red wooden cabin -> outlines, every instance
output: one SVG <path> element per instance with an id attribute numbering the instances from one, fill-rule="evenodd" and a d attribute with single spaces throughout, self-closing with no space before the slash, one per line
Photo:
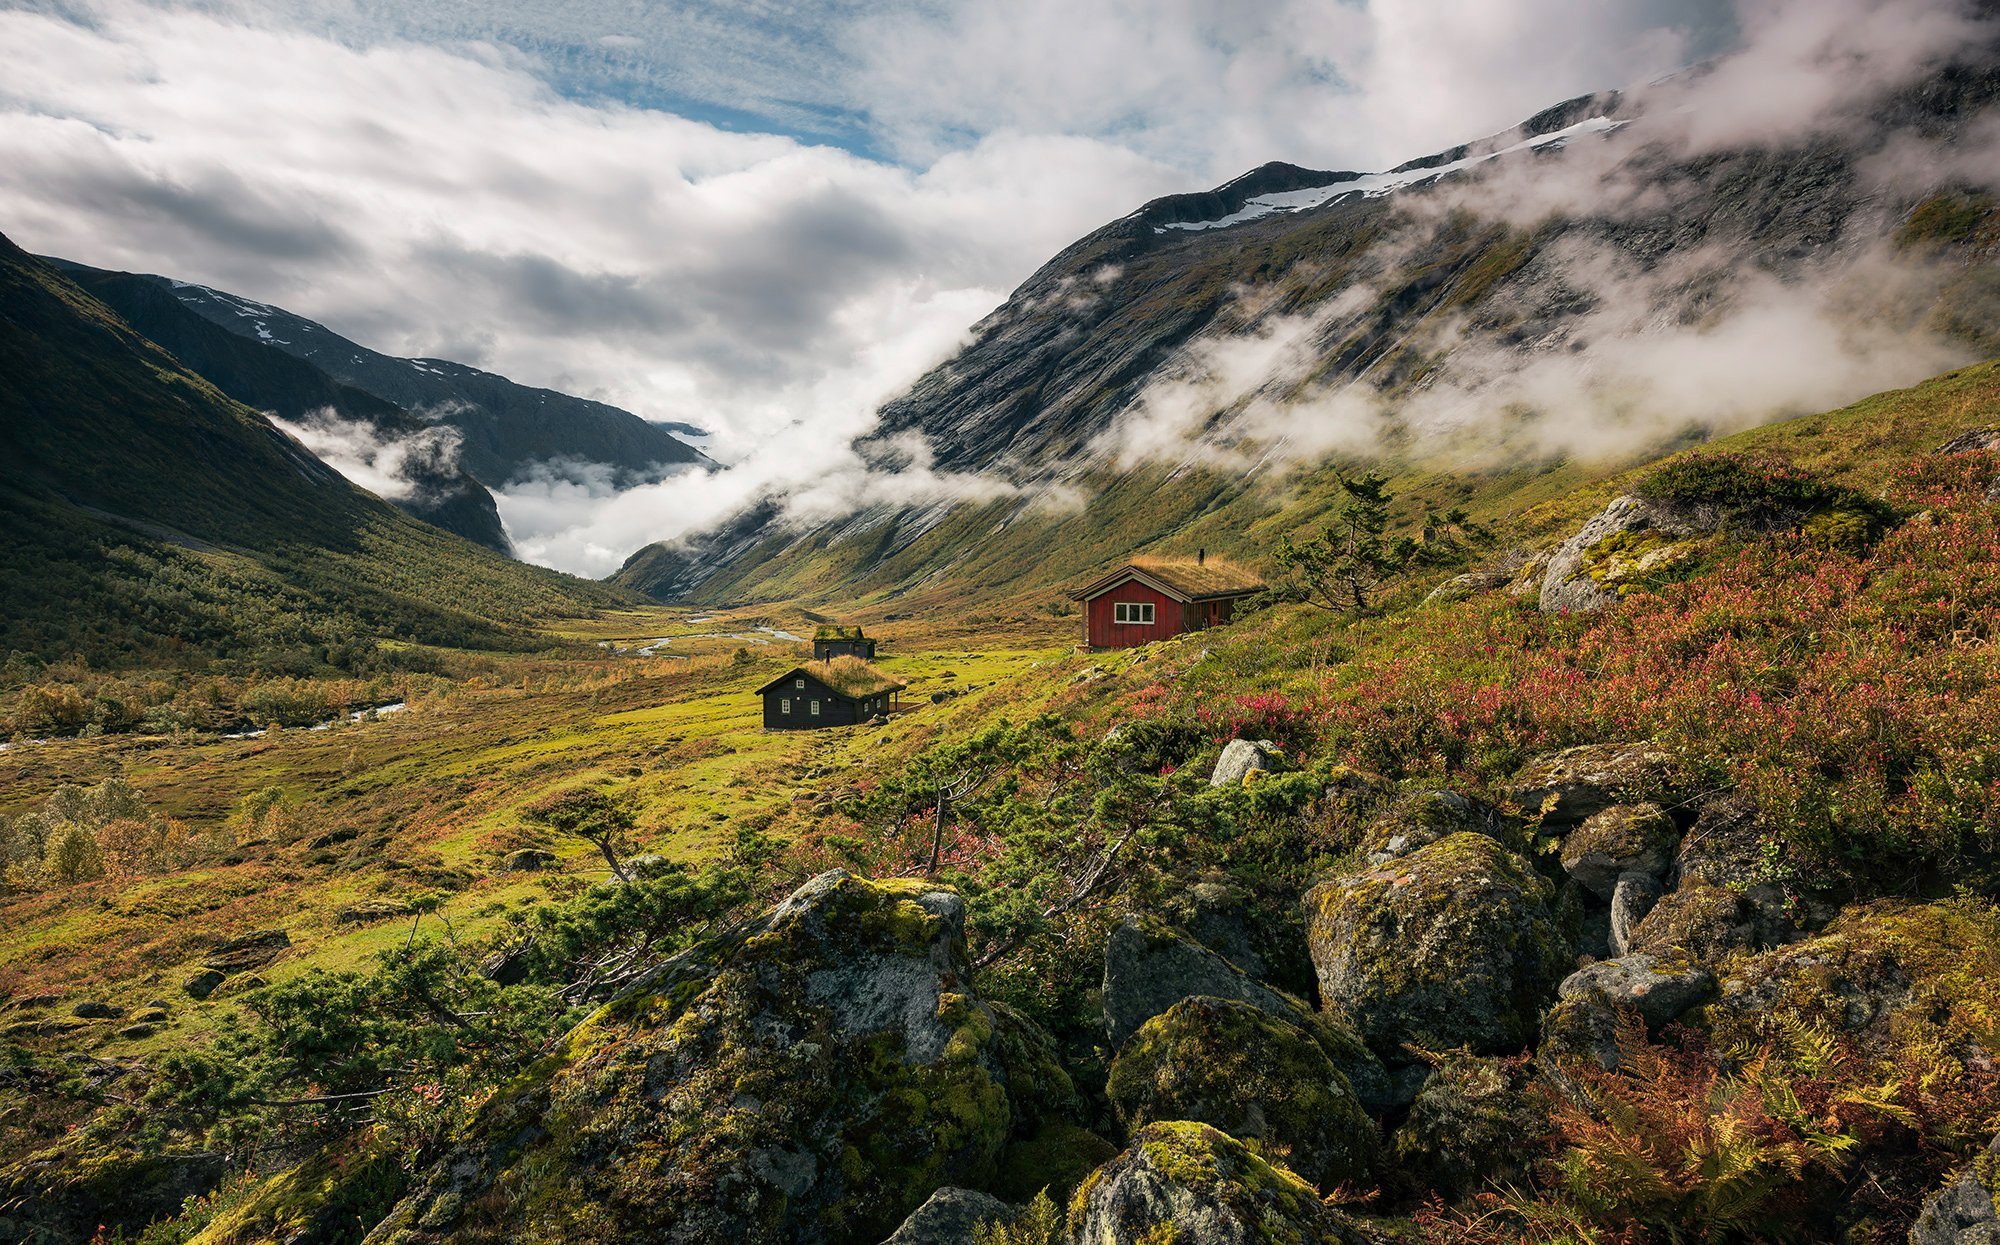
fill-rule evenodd
<path id="1" fill-rule="evenodd" d="M 1263 582 L 1247 570 L 1219 560 L 1209 560 L 1203 552 L 1193 560 L 1135 560 L 1073 594 L 1084 605 L 1085 647 L 1097 649 L 1132 647 L 1230 622 L 1237 601 L 1264 589 Z"/>

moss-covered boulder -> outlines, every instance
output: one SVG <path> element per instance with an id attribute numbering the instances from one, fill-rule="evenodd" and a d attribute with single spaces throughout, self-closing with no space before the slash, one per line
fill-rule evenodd
<path id="1" fill-rule="evenodd" d="M 1666 874 L 1681 836 L 1672 819 L 1655 803 L 1615 805 L 1593 814 L 1562 840 L 1561 861 L 1564 870 L 1600 900 L 1610 901 L 1620 877 L 1630 872 L 1658 879 Z"/>
<path id="2" fill-rule="evenodd" d="M 1205 1124 L 1176 1121 L 1150 1124 L 1135 1135 L 1129 1148 L 1086 1181 L 1071 1199 L 1067 1224 L 1072 1245 L 1164 1245 L 1199 1242 L 1203 1245 L 1364 1245 L 1365 1239 L 1346 1216 L 1324 1204 L 1314 1189 L 1292 1172 L 1268 1162 L 1239 1141 Z"/>
<path id="3" fill-rule="evenodd" d="M 1380 864 L 1409 854 L 1456 832 L 1478 833 L 1500 838 L 1505 823 L 1496 808 L 1452 791 L 1427 790 L 1404 797 L 1370 823 L 1364 831 L 1358 853 L 1371 864 Z"/>
<path id="4" fill-rule="evenodd" d="M 1706 1009 L 1706 1018 L 1720 1041 L 1752 1041 L 1764 1035 L 1772 1023 L 1804 1023 L 1844 1036 L 1865 1051 L 1894 1060 L 1908 1051 L 1928 1060 L 1954 1058 L 1970 1066 L 1983 1066 L 2000 1047 L 2000 1015 L 1995 984 L 2000 981 L 2000 911 L 1988 902 L 1967 899 L 1927 904 L 1883 900 L 1848 908 L 1818 936 L 1729 962 L 1721 974 L 1720 997 Z"/>
<path id="5" fill-rule="evenodd" d="M 1531 1067 L 1526 1060 L 1453 1054 L 1444 1057 L 1415 1098 L 1407 1117 L 1391 1138 L 1392 1170 L 1414 1195 L 1433 1191 L 1454 1200 L 1495 1181 L 1510 1181 L 1520 1176 L 1536 1156 L 1535 1140 L 1549 1133 L 1547 1099 L 1533 1087 Z"/>
<path id="6" fill-rule="evenodd" d="M 1755 941 L 1768 945 L 1822 926 L 1837 910 L 1826 895 L 1831 879 L 1819 877 L 1813 867 L 1790 850 L 1783 833 L 1768 824 L 1755 803 L 1738 792 L 1705 802 L 1678 849 L 1674 872 L 1680 886 L 1722 887 L 1740 896 L 1755 911 Z"/>
<path id="7" fill-rule="evenodd" d="M 86 1241 L 101 1231 L 108 1235 L 135 1234 L 150 1222 L 177 1214 L 184 1200 L 206 1193 L 227 1175 L 226 1161 L 219 1155 L 174 1156 L 121 1153 L 79 1153 L 66 1147 L 41 1151 L 0 1172 L 0 1240 L 32 1242 Z"/>
<path id="8" fill-rule="evenodd" d="M 1131 1131 L 1164 1119 L 1207 1123 L 1257 1146 L 1260 1152 L 1325 1190 L 1364 1178 L 1378 1151 L 1377 1130 L 1329 1051 L 1320 1026 L 1302 1026 L 1239 1001 L 1207 997 L 1185 999 L 1145 1024 L 1124 1048 L 1110 1070 L 1107 1092 L 1121 1122 Z"/>
<path id="9" fill-rule="evenodd" d="M 1316 1015 L 1303 1001 L 1254 980 L 1209 948 L 1156 921 L 1131 915 L 1115 929 L 1107 945 L 1103 1003 L 1107 1031 L 1113 1050 L 1121 1050 L 1141 1026 L 1186 999 L 1202 996 L 1240 1001 L 1288 1022 L 1310 1029 L 1369 1110 L 1379 1111 L 1391 1104 L 1393 1092 L 1384 1066 L 1337 1006 Z"/>
<path id="10" fill-rule="evenodd" d="M 1768 920 L 1745 896 L 1729 888 L 1690 882 L 1662 896 L 1631 927 L 1623 949 L 1627 953 L 1641 953 L 1688 959 L 1714 965 L 1732 952 L 1762 947 L 1773 934 Z"/>
<path id="11" fill-rule="evenodd" d="M 1552 829 L 1579 825 L 1593 815 L 1620 804 L 1652 803 L 1672 806 L 1681 794 L 1675 757 L 1650 743 L 1594 743 L 1566 749 L 1540 758 L 1528 766 L 1503 792 L 1508 800 L 1529 814 L 1542 813 L 1544 824 Z"/>
<path id="12" fill-rule="evenodd" d="M 562 1049 L 489 1104 L 463 1143 L 429 1172 L 370 1239 L 377 1242 L 645 1240 L 665 1245 L 705 1242 L 879 1242 L 938 1187 L 988 1185 L 1010 1138 L 1033 1132 L 1073 1105 L 1073 1091 L 1042 1038 L 1013 1013 L 973 996 L 968 987 L 961 898 L 923 881 L 870 882 L 836 870 L 813 879 L 761 920 L 682 955 L 569 1034 Z"/>
<path id="13" fill-rule="evenodd" d="M 1553 889 L 1524 859 L 1487 836 L 1461 831 L 1387 864 L 1345 872 L 1319 884 L 1306 896 L 1309 942 L 1324 1001 L 1348 1015 L 1377 1055 L 1391 1063 L 1410 1063 L 1406 1043 L 1431 1051 L 1466 1046 L 1476 1053 L 1513 1053 L 1532 1041 L 1541 1010 L 1565 972 L 1568 959 L 1553 911 Z"/>

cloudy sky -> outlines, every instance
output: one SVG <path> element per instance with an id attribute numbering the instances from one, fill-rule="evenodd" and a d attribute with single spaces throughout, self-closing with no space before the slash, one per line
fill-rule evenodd
<path id="1" fill-rule="evenodd" d="M 707 490 L 631 500 L 615 536 L 578 529 L 567 506 L 590 498 L 517 489 L 507 516 L 529 556 L 590 574 L 614 569 L 641 528 L 668 535 L 720 514 L 774 473 L 839 456 L 878 402 L 950 352 L 968 326 L 1067 241 L 1158 194 L 1211 185 L 1272 158 L 1324 168 L 1376 169 L 1503 127 L 1564 96 L 1643 79 L 1730 46 L 1736 37 L 1729 0 L 894 0 L 810 4 L 768 0 L 416 0 L 0 3 L 0 230 L 28 249 L 103 266 L 165 273 L 282 305 L 390 353 L 444 356 L 713 430 L 719 457 L 764 465 Z"/>

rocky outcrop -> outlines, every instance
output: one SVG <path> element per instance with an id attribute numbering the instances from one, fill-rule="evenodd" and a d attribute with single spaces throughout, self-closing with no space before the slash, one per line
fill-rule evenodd
<path id="1" fill-rule="evenodd" d="M 1638 496 L 1626 495 L 1614 500 L 1553 552 L 1544 573 L 1539 594 L 1540 609 L 1550 612 L 1592 611 L 1617 601 L 1622 587 L 1645 579 L 1685 559 L 1690 549 L 1685 540 L 1693 530 L 1661 507 Z"/>
<path id="2" fill-rule="evenodd" d="M 1365 1245 L 1365 1239 L 1346 1216 L 1324 1204 L 1313 1188 L 1292 1172 L 1268 1163 L 1240 1142 L 1205 1124 L 1161 1121 L 1139 1130 L 1125 1152 L 1092 1175 L 1072 1198 L 1068 1220 L 1070 1245 L 1155 1245 L 1162 1242 L 1200 1242 L 1204 1245 Z"/>
<path id="3" fill-rule="evenodd" d="M 1107 946 L 1103 998 L 1106 1033 L 1113 1051 L 1122 1049 L 1142 1026 L 1187 998 L 1204 997 L 1241 1002 L 1288 1023 L 1309 1029 L 1369 1110 L 1380 1110 L 1392 1095 L 1386 1071 L 1339 1010 L 1315 1014 L 1304 1002 L 1252 979 L 1209 948 L 1157 922 L 1130 915 L 1114 930 Z"/>
<path id="4" fill-rule="evenodd" d="M 1531 1042 L 1541 1008 L 1562 976 L 1566 958 L 1552 912 L 1552 888 L 1519 856 L 1487 836 L 1460 831 L 1389 863 L 1336 875 L 1315 887 L 1306 898 L 1309 942 L 1324 1001 L 1348 1015 L 1372 1048 L 1387 1062 L 1409 1062 L 1406 1043 L 1435 1051 L 1464 1045 L 1479 1053 L 1513 1053 Z"/>
<path id="5" fill-rule="evenodd" d="M 1072 1106 L 1074 1093 L 1041 1036 L 1008 1010 L 979 998 L 968 989 L 962 901 L 955 893 L 920 881 L 869 882 L 837 870 L 813 879 L 758 922 L 694 949 L 591 1017 L 536 1072 L 489 1103 L 458 1148 L 437 1165 L 369 1238 L 403 1245 L 481 1239 L 503 1232 L 556 1237 L 571 1233 L 683 1245 L 724 1240 L 746 1243 L 881 1241 L 939 1187 L 989 1185 L 1010 1139 L 1025 1136 Z"/>
<path id="6" fill-rule="evenodd" d="M 1110 1070 L 1107 1092 L 1121 1123 L 1130 1131 L 1158 1121 L 1185 1120 L 1210 1124 L 1240 1139 L 1258 1142 L 1260 1153 L 1282 1162 L 1302 1178 L 1326 1190 L 1366 1176 L 1379 1144 L 1376 1129 L 1315 1025 L 1293 1023 L 1240 1001 L 1198 996 L 1185 1000 L 1147 1022 L 1124 1048 Z"/>

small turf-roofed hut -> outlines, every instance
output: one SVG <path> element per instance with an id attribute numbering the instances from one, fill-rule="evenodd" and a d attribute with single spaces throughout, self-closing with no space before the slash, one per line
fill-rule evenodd
<path id="1" fill-rule="evenodd" d="M 768 730 L 788 730 L 851 725 L 864 722 L 895 707 L 895 694 L 906 686 L 859 658 L 841 656 L 832 660 L 797 666 L 761 687 L 764 727 Z"/>
<path id="2" fill-rule="evenodd" d="M 1192 559 L 1137 559 L 1102 577 L 1072 595 L 1083 604 L 1085 646 L 1094 649 L 1132 647 L 1230 622 L 1237 602 L 1264 589 L 1263 580 L 1246 569 L 1203 553 Z"/>
<path id="3" fill-rule="evenodd" d="M 865 636 L 860 626 L 822 625 L 815 630 L 812 642 L 814 661 L 825 661 L 845 656 L 871 661 L 875 658 L 877 640 Z"/>

